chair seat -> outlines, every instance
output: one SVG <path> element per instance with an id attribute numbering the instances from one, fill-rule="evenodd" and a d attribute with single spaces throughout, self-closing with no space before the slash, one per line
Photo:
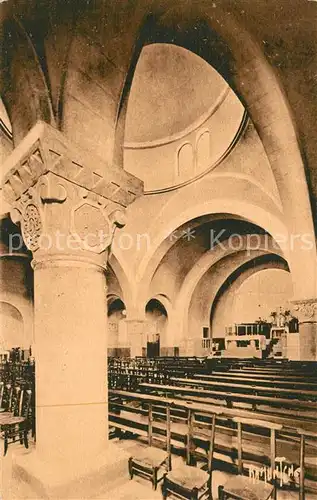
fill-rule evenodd
<path id="1" fill-rule="evenodd" d="M 11 415 L 4 419 L 0 418 L 0 424 L 1 426 L 8 425 L 12 425 L 22 423 L 26 420 L 25 419 L 24 417 L 15 417 Z"/>
<path id="2" fill-rule="evenodd" d="M 6 411 L 0 414 L 0 426 L 2 422 L 2 421 L 6 420 L 9 417 L 13 417 L 13 412 L 10 412 Z"/>
<path id="3" fill-rule="evenodd" d="M 269 499 L 273 491 L 273 486 L 263 481 L 254 481 L 248 477 L 242 476 L 235 476 L 228 480 L 224 487 L 225 492 L 230 495 L 230 493 L 235 495 L 244 500 L 265 500 Z"/>
<path id="4" fill-rule="evenodd" d="M 146 465 L 150 467 L 158 467 L 163 464 L 164 461 L 168 459 L 168 454 L 166 451 L 153 447 L 148 447 L 132 456 L 132 460 L 141 464 Z"/>
<path id="5" fill-rule="evenodd" d="M 209 473 L 203 470 L 198 467 L 192 466 L 183 466 L 169 472 L 165 478 L 170 481 L 187 489 L 190 490 L 194 488 L 200 489 L 209 479 Z"/>

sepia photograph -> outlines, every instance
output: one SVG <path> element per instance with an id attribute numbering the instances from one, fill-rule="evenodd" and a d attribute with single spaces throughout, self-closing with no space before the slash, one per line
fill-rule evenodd
<path id="1" fill-rule="evenodd" d="M 0 500 L 317 500 L 317 0 L 0 0 Z"/>

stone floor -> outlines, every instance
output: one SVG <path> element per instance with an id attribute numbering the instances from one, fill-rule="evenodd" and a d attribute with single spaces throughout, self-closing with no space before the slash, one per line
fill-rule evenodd
<path id="1" fill-rule="evenodd" d="M 113 483 L 109 487 L 108 493 L 90 499 L 93 500 L 155 500 L 162 499 L 161 491 L 159 486 L 157 491 L 153 491 L 150 482 L 137 476 L 130 480 L 127 469 L 126 477 L 118 478 L 114 478 Z M 8 491 L 8 480 L 11 475 L 12 453 L 19 454 L 27 454 L 32 453 L 33 446 L 28 450 L 18 444 L 10 446 L 6 457 L 0 456 L 0 499 L 8 500 L 28 498 L 32 498 L 28 492 L 24 492 L 17 495 L 2 496 L 2 492 Z M 123 450 L 132 455 L 144 445 L 144 444 L 131 439 L 114 440 L 114 444 L 118 447 L 118 451 Z M 213 471 L 213 496 L 214 500 L 218 499 L 217 490 L 219 484 L 224 484 L 231 475 L 219 470 Z M 277 500 L 297 500 L 299 496 L 297 492 L 292 491 L 278 490 Z M 184 460 L 180 457 L 172 455 L 173 468 L 179 467 Z M 306 494 L 305 500 L 317 500 L 317 495 Z M 71 500 L 81 500 L 79 497 Z"/>
<path id="2" fill-rule="evenodd" d="M 132 480 L 129 480 L 114 492 L 116 496 L 110 497 L 116 500 L 151 500 L 162 499 L 162 497 L 159 486 L 156 492 L 153 491 L 149 482 L 135 475 Z M 213 492 L 213 499 L 216 500 L 218 497 L 218 485 L 225 484 L 231 475 L 228 473 L 218 470 L 213 470 L 213 484 L 212 488 Z M 123 440 L 118 442 L 118 446 L 124 449 L 133 455 L 134 452 L 138 450 L 141 444 L 132 440 Z M 298 500 L 299 497 L 298 492 L 291 491 L 279 490 L 277 496 L 277 500 Z M 177 467 L 182 464 L 183 461 L 181 457 L 172 456 L 173 468 Z M 305 500 L 317 500 L 317 495 L 310 494 L 306 494 Z"/>

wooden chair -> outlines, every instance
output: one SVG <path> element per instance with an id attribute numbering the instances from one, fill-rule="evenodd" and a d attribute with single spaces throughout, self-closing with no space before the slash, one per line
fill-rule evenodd
<path id="1" fill-rule="evenodd" d="M 297 429 L 297 432 L 300 436 L 300 472 L 299 495 L 299 500 L 305 500 L 305 438 L 312 438 L 315 440 L 317 437 L 317 433 L 301 429 Z"/>
<path id="2" fill-rule="evenodd" d="M 2 382 L 0 382 L 0 410 L 4 411 L 3 407 L 3 403 L 4 389 L 4 383 Z"/>
<path id="3" fill-rule="evenodd" d="M 16 392 L 19 394 L 18 401 L 18 406 L 14 409 L 13 413 L 2 413 L 0 416 L 0 429 L 4 439 L 4 456 L 6 455 L 8 447 L 10 441 L 14 443 L 19 436 L 20 444 L 24 444 L 27 449 L 28 447 L 28 433 L 31 427 L 30 420 L 29 421 L 32 392 L 31 390 L 20 389 L 16 388 Z"/>
<path id="4" fill-rule="evenodd" d="M 170 406 L 166 405 L 166 451 L 153 446 L 153 408 L 152 403 L 148 403 L 148 447 L 143 450 L 141 450 L 129 458 L 129 473 L 131 480 L 135 474 L 139 474 L 152 482 L 153 489 L 156 490 L 158 482 L 162 480 L 166 472 L 171 469 L 171 435 L 170 412 Z"/>
<path id="5" fill-rule="evenodd" d="M 0 382 L 0 416 L 4 414 L 10 407 L 12 395 L 12 386 L 9 384 L 5 384 L 4 382 Z"/>
<path id="6" fill-rule="evenodd" d="M 250 419 L 236 417 L 232 420 L 237 423 L 238 453 L 238 471 L 239 475 L 231 478 L 223 487 L 221 484 L 218 488 L 218 494 L 219 500 L 265 500 L 272 499 L 276 500 L 275 459 L 276 461 L 276 431 L 282 430 L 282 425 L 272 423 L 264 421 L 257 421 Z M 243 475 L 244 470 L 243 463 L 242 432 L 242 424 L 268 429 L 270 430 L 270 470 L 271 482 L 262 481 L 257 478 L 251 477 L 249 469 L 249 477 Z M 257 467 L 259 471 L 263 465 Z M 267 474 L 263 474 L 265 478 Z"/>
<path id="7" fill-rule="evenodd" d="M 2 406 L 0 412 L 0 420 L 9 416 L 13 416 L 15 413 L 17 414 L 19 395 L 21 390 L 21 386 L 15 386 L 14 388 L 12 384 L 7 384 L 3 386 Z"/>
<path id="8" fill-rule="evenodd" d="M 173 470 L 165 475 L 164 481 L 162 487 L 163 498 L 165 499 L 171 494 L 176 497 L 182 499 L 198 500 L 203 499 L 212 499 L 212 463 L 213 459 L 215 435 L 216 416 L 214 413 L 211 418 L 211 427 L 209 423 L 209 436 L 208 457 L 207 470 L 191 465 L 194 461 L 194 445 L 193 440 L 195 433 L 194 429 L 195 419 L 195 412 L 189 408 L 188 413 L 188 431 L 186 451 L 186 460 L 187 464 Z M 198 423 L 202 426 L 201 422 Z"/>

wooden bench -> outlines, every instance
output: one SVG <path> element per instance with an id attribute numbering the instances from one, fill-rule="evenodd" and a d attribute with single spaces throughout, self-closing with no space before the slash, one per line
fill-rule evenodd
<path id="1" fill-rule="evenodd" d="M 251 385 L 245 384 L 240 384 L 233 381 L 229 382 L 213 381 L 207 381 L 203 379 L 177 378 L 171 377 L 171 382 L 175 382 L 176 385 L 197 386 L 209 389 L 209 388 L 217 390 L 228 389 L 235 392 L 251 394 L 259 394 L 269 396 L 277 396 L 282 395 L 288 398 L 298 398 L 301 400 L 306 400 L 317 401 L 317 390 L 298 389 L 269 387 L 262 386 L 255 383 Z M 316 410 L 317 412 L 317 405 Z"/>
<path id="2" fill-rule="evenodd" d="M 300 413 L 284 414 L 274 413 L 274 409 L 267 411 L 257 409 L 256 411 L 245 408 L 229 408 L 218 403 L 212 402 L 205 398 L 185 395 L 177 397 L 158 396 L 154 394 L 135 392 L 131 392 L 116 390 L 109 390 L 109 401 L 113 401 L 116 396 L 119 400 L 130 401 L 152 401 L 161 402 L 163 405 L 168 402 L 173 403 L 175 408 L 180 405 L 184 408 L 191 407 L 197 405 L 205 410 L 211 409 L 212 410 L 216 407 L 221 407 L 224 415 L 230 418 L 236 416 L 242 416 L 246 418 L 258 418 L 262 420 L 269 420 L 281 424 L 286 427 L 290 427 L 294 426 L 305 429 L 312 432 L 316 429 L 317 421 L 317 417 L 306 416 Z M 124 410 L 124 405 L 118 404 L 118 408 Z M 139 408 L 134 412 L 139 413 Z M 132 412 L 135 410 L 131 409 Z"/>
<path id="3" fill-rule="evenodd" d="M 209 390 L 203 391 L 199 388 L 188 388 L 176 386 L 141 383 L 138 387 L 145 392 L 156 392 L 158 391 L 162 393 L 173 394 L 178 394 L 192 396 L 197 396 L 214 399 L 221 399 L 225 401 L 228 407 L 232 407 L 233 402 L 237 402 L 251 404 L 255 409 L 258 404 L 259 405 L 287 408 L 310 411 L 316 411 L 316 403 L 294 399 L 291 400 L 286 398 L 274 397 L 269 397 L 238 393 L 232 393 L 214 390 Z"/>
<path id="4" fill-rule="evenodd" d="M 200 374 L 194 375 L 194 379 L 199 379 L 207 381 L 232 382 L 236 382 L 246 384 L 258 384 L 267 386 L 278 387 L 291 387 L 295 389 L 306 388 L 310 390 L 317 390 L 317 382 L 303 382 L 295 380 L 291 381 L 287 379 L 274 377 L 262 378 L 255 378 L 249 375 L 243 376 L 236 374 L 231 373 L 229 374 L 219 374 L 221 375 L 211 374 L 208 375 L 204 374 Z"/>
<path id="5" fill-rule="evenodd" d="M 242 367 L 240 370 L 236 369 L 229 369 L 229 372 L 233 371 L 236 372 L 242 372 L 247 374 L 268 375 L 272 376 L 279 375 L 297 377 L 307 377 L 316 379 L 317 377 L 315 370 L 309 371 L 294 370 L 285 368 L 273 368 L 269 369 L 248 367 Z"/>
<path id="6" fill-rule="evenodd" d="M 231 370 L 224 373 L 229 376 L 232 375 L 237 375 L 241 377 L 246 377 L 250 378 L 251 377 L 255 379 L 260 378 L 272 380 L 275 379 L 277 380 L 294 381 L 304 382 L 308 380 L 314 382 L 312 383 L 317 383 L 317 377 L 313 375 L 309 376 L 301 374 L 302 375 L 287 374 L 280 372 L 274 375 L 265 373 L 262 374 L 250 372 L 244 372 L 241 370 Z M 217 371 L 213 371 L 212 374 L 218 375 L 218 374 L 223 376 L 224 372 Z"/>
<path id="7" fill-rule="evenodd" d="M 231 457 L 229 461 L 237 463 L 237 448 L 232 439 L 236 439 L 231 423 L 235 417 L 254 419 L 254 412 L 237 409 L 233 409 L 205 404 L 193 403 L 173 398 L 163 398 L 156 396 L 137 393 L 129 393 L 125 391 L 109 391 L 109 401 L 110 407 L 109 418 L 112 425 L 117 426 L 123 430 L 129 431 L 144 437 L 148 437 L 147 411 L 142 409 L 142 403 L 152 403 L 153 411 L 164 421 L 166 413 L 166 405 L 170 405 L 172 421 L 176 417 L 180 419 L 179 412 L 183 412 L 183 424 L 172 423 L 171 432 L 172 446 L 179 445 L 188 453 L 186 446 L 187 424 L 187 413 L 190 409 L 198 414 L 206 414 L 216 411 L 222 414 L 225 420 L 218 425 L 218 439 L 216 443 L 215 451 L 219 460 L 228 465 L 226 457 Z M 306 437 L 308 444 L 306 450 L 310 455 L 316 456 L 317 443 L 314 431 L 309 429 L 289 427 L 290 423 L 295 423 L 291 417 L 283 418 L 257 413 L 257 421 L 271 422 L 275 420 L 277 425 L 284 426 L 283 433 L 278 439 L 279 446 L 285 446 L 283 453 L 297 466 L 300 461 L 299 456 L 301 433 Z M 268 447 L 268 438 L 256 432 L 251 428 L 246 430 L 247 454 L 248 459 L 255 458 L 254 454 L 260 453 L 263 461 L 268 452 L 262 451 Z M 201 434 L 194 437 L 195 445 L 199 448 L 207 450 L 205 439 Z M 123 412 L 127 412 L 127 416 L 121 416 L 111 410 L 112 405 L 122 404 Z M 317 476 L 316 466 L 307 476 L 310 489 Z M 165 424 L 160 425 L 157 421 L 155 432 L 164 434 Z M 132 403 L 139 402 L 140 408 L 130 408 L 126 403 L 130 401 Z M 134 420 L 138 412 L 143 413 L 143 420 Z M 311 429 L 317 428 L 315 422 Z M 264 441 L 261 445 L 255 444 Z M 207 457 L 204 453 L 201 457 Z"/>

